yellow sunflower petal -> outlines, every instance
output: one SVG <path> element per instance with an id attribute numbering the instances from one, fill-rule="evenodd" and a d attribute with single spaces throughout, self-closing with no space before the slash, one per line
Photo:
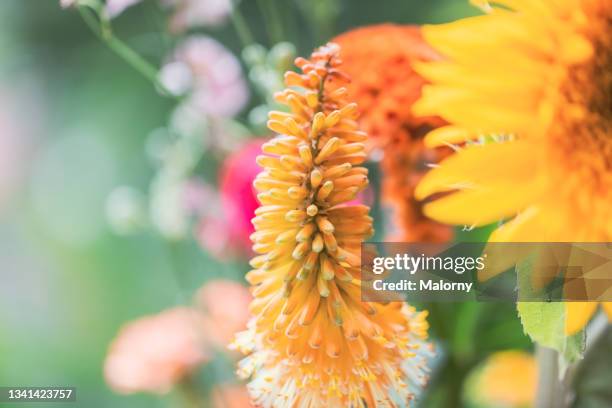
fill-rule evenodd
<path id="1" fill-rule="evenodd" d="M 430 81 L 437 84 L 443 84 L 449 86 L 468 87 L 473 90 L 490 94 L 492 98 L 500 99 L 504 96 L 528 96 L 536 99 L 537 95 L 531 93 L 531 89 L 539 85 L 542 80 L 544 75 L 550 74 L 542 71 L 541 75 L 534 75 L 533 71 L 509 70 L 496 70 L 494 74 L 474 75 L 474 67 L 466 64 L 458 64 L 447 61 L 441 62 L 418 62 L 413 64 L 413 68 L 421 75 Z M 522 99 L 521 104 L 526 103 Z"/>
<path id="2" fill-rule="evenodd" d="M 514 218 L 496 229 L 489 238 L 489 243 L 510 242 L 526 242 L 537 241 L 538 224 L 537 219 L 540 212 L 539 208 L 535 206 L 531 206 Z M 487 262 L 486 267 L 482 270 L 478 272 L 478 279 L 482 282 L 490 279 L 505 271 L 512 266 L 516 265 L 523 257 L 519 247 L 513 248 L 504 248 L 493 244 L 487 246 L 484 252 L 490 255 L 489 259 L 495 259 L 496 263 Z M 508 249 L 514 249 L 517 254 L 512 254 L 508 253 Z"/>
<path id="3" fill-rule="evenodd" d="M 541 210 L 536 206 L 531 206 L 519 214 L 518 216 L 494 230 L 489 238 L 489 242 L 537 242 L 541 240 L 537 237 L 541 234 L 540 224 L 538 216 L 541 214 Z"/>
<path id="4" fill-rule="evenodd" d="M 519 47 L 523 50 L 529 50 L 532 54 L 538 52 L 553 55 L 556 50 L 555 45 L 550 36 L 544 37 L 546 31 L 534 24 L 530 24 L 515 13 L 500 14 L 471 17 L 445 24 L 434 26 L 427 25 L 422 28 L 426 40 L 440 52 L 454 60 L 463 61 L 469 55 L 482 54 L 483 49 L 498 47 L 509 45 L 515 50 Z M 540 35 L 537 41 L 533 41 L 534 35 Z"/>
<path id="5" fill-rule="evenodd" d="M 531 181 L 539 184 L 540 180 L 535 180 L 533 175 L 538 153 L 532 145 L 519 141 L 507 143 L 495 143 L 484 145 L 476 145 L 464 149 L 440 163 L 439 167 L 432 170 L 424 177 L 417 187 L 415 193 L 416 198 L 421 200 L 435 193 L 453 190 L 463 187 L 498 187 L 502 185 L 507 188 L 521 188 Z"/>
<path id="6" fill-rule="evenodd" d="M 448 144 L 463 143 L 469 140 L 472 140 L 478 138 L 478 134 L 457 126 L 443 126 L 432 131 L 427 134 L 424 141 L 426 146 L 430 148 L 436 147 Z"/>
<path id="7" fill-rule="evenodd" d="M 563 214 L 555 207 L 554 203 L 544 201 L 532 205 L 519 214 L 517 217 L 496 229 L 490 236 L 489 241 L 494 242 L 571 242 L 575 232 L 567 222 Z"/>
<path id="8" fill-rule="evenodd" d="M 424 212 L 427 216 L 443 223 L 476 226 L 481 226 L 513 216 L 527 206 L 540 193 L 532 184 L 516 185 L 499 185 L 494 188 L 481 188 L 474 190 L 463 190 L 425 205 Z"/>
<path id="9" fill-rule="evenodd" d="M 523 11 L 531 14 L 542 15 L 549 15 L 553 13 L 556 9 L 555 1 L 537 0 L 495 0 L 495 3 L 500 5 L 505 6 L 510 9 L 518 11 Z M 561 3 L 566 3 L 564 4 L 572 3 L 576 6 L 575 0 L 561 0 Z"/>
<path id="10" fill-rule="evenodd" d="M 601 305 L 605 313 L 607 314 L 608 318 L 609 321 L 612 322 L 612 302 L 602 302 Z"/>
<path id="11" fill-rule="evenodd" d="M 448 121 L 462 126 L 469 127 L 476 123 L 483 132 L 495 132 L 501 130 L 508 133 L 521 133 L 528 130 L 533 123 L 533 113 L 528 104 L 520 103 L 516 99 L 526 99 L 520 95 L 502 98 L 486 98 L 480 93 L 459 88 L 426 86 L 423 90 L 422 97 L 413 107 L 413 111 L 420 116 L 432 115 L 434 113 Z"/>
<path id="12" fill-rule="evenodd" d="M 593 315 L 597 307 L 598 303 L 594 302 L 568 302 L 566 305 L 566 318 L 565 331 L 567 335 L 571 335 L 575 334 L 584 328 Z"/>

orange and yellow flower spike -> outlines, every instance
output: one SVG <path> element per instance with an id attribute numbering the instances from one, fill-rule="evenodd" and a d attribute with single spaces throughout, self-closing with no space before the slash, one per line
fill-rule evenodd
<path id="1" fill-rule="evenodd" d="M 254 182 L 261 204 L 253 220 L 256 230 L 252 237 L 257 255 L 250 261 L 254 269 L 246 275 L 255 298 L 250 309 L 253 315 L 248 331 L 240 333 L 233 345 L 248 355 L 239 365 L 239 374 L 252 379 L 248 386 L 254 402 L 263 407 L 394 407 L 402 405 L 412 398 L 412 390 L 426 380 L 424 363 L 420 351 L 427 336 L 426 314 L 401 303 L 382 304 L 361 302 L 360 285 L 360 244 L 373 233 L 368 206 L 350 203 L 368 184 L 367 170 L 360 165 L 365 161 L 364 142 L 367 136 L 358 129 L 356 120 L 357 105 L 346 100 L 346 91 L 341 85 L 349 80 L 339 68 L 341 63 L 339 46 L 331 43 L 316 50 L 309 59 L 297 58 L 296 63 L 303 73 L 288 72 L 284 78 L 288 89 L 277 94 L 276 99 L 290 108 L 290 112 L 270 112 L 268 127 L 279 134 L 263 146 L 263 154 L 257 159 L 263 170 Z"/>

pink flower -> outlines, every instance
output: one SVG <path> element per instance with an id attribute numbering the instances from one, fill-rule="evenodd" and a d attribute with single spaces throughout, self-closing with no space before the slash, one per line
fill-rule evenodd
<path id="1" fill-rule="evenodd" d="M 144 317 L 130 323 L 123 327 L 111 345 L 105 363 L 104 372 L 106 380 L 110 387 L 120 393 L 149 392 L 159 394 L 165 394 L 178 382 L 199 366 L 209 360 L 209 354 L 204 345 L 202 337 L 204 322 L 196 310 L 183 307 L 176 307 L 155 315 Z"/>
<path id="2" fill-rule="evenodd" d="M 256 158 L 261 152 L 261 146 L 266 140 L 260 139 L 249 142 L 226 159 L 220 173 L 220 188 L 221 200 L 226 224 L 225 228 L 229 231 L 236 246 L 243 248 L 248 254 L 251 246 L 250 236 L 254 231 L 251 221 L 259 204 L 256 197 L 256 193 L 253 186 L 253 182 L 256 176 L 261 170 L 256 163 Z"/>
<path id="3" fill-rule="evenodd" d="M 214 280 L 207 283 L 199 289 L 195 297 L 195 302 L 202 311 L 207 329 L 206 334 L 207 340 L 219 347 L 225 348 L 237 332 L 245 330 L 249 315 L 248 307 L 252 297 L 248 289 L 239 283 L 227 280 Z"/>
<path id="4" fill-rule="evenodd" d="M 245 252 L 243 248 L 238 249 L 233 246 L 227 228 L 226 222 L 222 217 L 208 216 L 204 216 L 200 221 L 197 227 L 196 232 L 197 239 L 203 249 L 204 249 L 213 256 L 218 259 L 226 259 L 230 256 L 237 255 L 236 252 Z"/>
<path id="5" fill-rule="evenodd" d="M 227 157 L 221 169 L 219 176 L 219 198 L 209 197 L 205 204 L 196 232 L 198 240 L 203 248 L 218 258 L 224 258 L 235 255 L 247 255 L 251 253 L 251 245 L 250 236 L 254 231 L 251 221 L 259 204 L 252 183 L 260 170 L 256 163 L 256 157 L 261 153 L 261 146 L 266 140 L 258 139 L 247 143 Z"/>
<path id="6" fill-rule="evenodd" d="M 210 213 L 217 213 L 221 204 L 217 204 L 218 194 L 213 186 L 197 178 L 193 178 L 186 181 L 183 186 L 183 206 L 188 215 L 198 217 Z"/>
<path id="7" fill-rule="evenodd" d="M 216 26 L 224 23 L 232 11 L 232 4 L 231 0 L 161 0 L 162 4 L 172 8 L 174 11 L 170 21 L 170 29 L 175 32 L 182 32 L 191 27 L 206 26 Z"/>
<path id="8" fill-rule="evenodd" d="M 210 26 L 217 26 L 225 22 L 232 11 L 232 4 L 231 0 L 160 0 L 162 6 L 172 9 L 172 14 L 170 17 L 170 30 L 176 33 L 181 32 L 193 27 Z M 138 3 L 142 2 L 142 0 L 107 0 L 106 5 L 106 9 L 109 17 L 114 18 L 121 14 L 124 10 Z M 67 7 L 74 4 L 77 0 L 60 0 L 61 7 Z"/>
<path id="9" fill-rule="evenodd" d="M 237 248 L 232 246 L 233 239 L 231 233 L 227 230 L 225 217 L 221 203 L 220 194 L 211 186 L 202 181 L 196 180 L 189 180 L 184 187 L 184 194 L 185 208 L 189 214 L 199 219 L 195 234 L 200 245 L 209 253 L 219 259 L 223 259 L 239 251 L 243 251 L 243 247 Z"/>
<path id="10" fill-rule="evenodd" d="M 248 87 L 242 74 L 242 70 L 238 59 L 220 43 L 209 37 L 202 35 L 198 35 L 189 38 L 179 45 L 165 67 L 161 71 L 161 81 L 170 91 L 179 93 L 191 84 L 191 94 L 186 103 L 191 107 L 204 114 L 225 117 L 230 117 L 240 112 L 248 102 L 249 94 Z"/>

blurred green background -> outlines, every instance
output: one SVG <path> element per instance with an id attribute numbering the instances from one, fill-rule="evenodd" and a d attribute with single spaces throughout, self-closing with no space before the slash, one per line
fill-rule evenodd
<path id="1" fill-rule="evenodd" d="M 78 388 L 78 403 L 65 406 L 93 407 L 160 407 L 178 403 L 172 395 L 161 399 L 145 395 L 117 396 L 104 383 L 102 366 L 107 347 L 123 323 L 187 301 L 195 289 L 210 278 L 221 277 L 239 280 L 249 268 L 244 260 L 217 261 L 200 249 L 193 239 L 172 245 L 151 230 L 127 237 L 114 235 L 105 219 L 105 200 L 114 187 L 125 183 L 146 192 L 155 170 L 143 149 L 151 132 L 167 123 L 176 101 L 160 95 L 151 83 L 113 53 L 91 33 L 75 10 L 62 10 L 56 0 L 2 0 L 0 16 L 0 162 L 0 272 L 0 386 L 72 385 Z M 490 351 L 508 347 L 529 348 L 511 305 L 454 305 L 429 305 L 433 331 L 445 349 L 453 351 L 452 359 L 440 352 L 441 376 L 434 375 L 433 391 L 424 406 L 452 406 L 460 398 L 463 376 Z M 385 22 L 402 23 L 444 22 L 474 12 L 464 0 L 346 0 L 342 1 L 274 0 L 285 24 L 282 38 L 295 44 L 299 54 L 305 54 L 329 37 L 358 26 Z M 153 0 L 126 11 L 113 24 L 115 33 L 156 66 L 173 47 L 173 40 L 162 34 L 164 16 Z M 260 44 L 272 45 L 257 1 L 243 0 L 240 9 Z M 215 29 L 203 30 L 240 55 L 240 41 L 230 23 Z M 202 176 L 213 182 L 220 162 L 213 157 L 201 169 Z M 246 120 L 246 108 L 239 118 Z"/>

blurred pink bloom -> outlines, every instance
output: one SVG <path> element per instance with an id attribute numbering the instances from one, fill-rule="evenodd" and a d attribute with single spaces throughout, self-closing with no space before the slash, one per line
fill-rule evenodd
<path id="1" fill-rule="evenodd" d="M 203 113 L 215 116 L 230 117 L 240 112 L 248 101 L 249 93 L 247 84 L 242 74 L 242 70 L 238 59 L 220 43 L 210 37 L 200 35 L 190 37 L 178 46 L 166 67 L 162 69 L 161 81 L 169 90 L 179 92 L 186 88 L 187 80 L 191 85 L 191 94 L 186 103 Z M 180 63 L 184 65 L 190 74 L 191 78 L 186 78 L 184 69 L 180 67 Z"/>
<path id="2" fill-rule="evenodd" d="M 160 3 L 172 11 L 169 22 L 170 30 L 176 33 L 185 31 L 190 28 L 194 27 L 209 26 L 218 26 L 226 21 L 232 11 L 232 4 L 231 0 L 160 0 Z M 128 8 L 138 3 L 142 2 L 142 0 L 107 0 L 106 7 L 109 17 L 115 18 Z M 73 5 L 78 0 L 60 0 L 61 7 L 68 7 Z"/>
<path id="3" fill-rule="evenodd" d="M 210 358 L 207 350 L 203 345 L 202 335 L 204 323 L 202 317 L 193 309 L 182 307 L 176 307 L 155 315 L 143 317 L 124 326 L 111 345 L 105 363 L 104 371 L 106 380 L 110 387 L 120 393 L 148 392 L 165 395 L 179 381 Z"/>
<path id="4" fill-rule="evenodd" d="M 143 0 L 106 0 L 106 9 L 108 14 L 110 18 L 114 18 L 120 14 L 126 9 L 136 4 L 141 2 Z"/>
<path id="5" fill-rule="evenodd" d="M 250 408 L 255 406 L 251 402 L 248 392 L 245 386 L 241 385 L 221 385 L 214 388 L 212 393 L 213 401 L 213 408 Z"/>
<path id="6" fill-rule="evenodd" d="M 249 311 L 248 307 L 252 297 L 248 289 L 239 283 L 227 280 L 214 280 L 207 283 L 197 291 L 195 301 L 199 308 L 201 308 L 203 313 L 207 330 L 205 335 L 207 340 L 219 347 L 225 348 L 237 332 L 245 330 L 249 315 Z"/>
<path id="7" fill-rule="evenodd" d="M 266 140 L 258 139 L 248 143 L 228 157 L 223 164 L 220 174 L 220 191 L 222 205 L 226 222 L 225 227 L 231 235 L 234 246 L 243 248 L 248 254 L 251 246 L 250 235 L 255 231 L 251 221 L 259 204 L 256 192 L 253 186 L 253 181 L 261 169 L 256 162 L 256 158 L 261 152 L 261 146 Z"/>
<path id="8" fill-rule="evenodd" d="M 193 178 L 185 182 L 183 186 L 183 193 L 184 207 L 188 214 L 195 216 L 201 216 L 206 213 L 208 213 L 211 209 L 216 212 L 220 206 L 216 205 L 217 193 L 214 187 L 203 181 Z"/>
<path id="9" fill-rule="evenodd" d="M 251 221 L 259 204 L 252 184 L 260 169 L 257 165 L 255 159 L 261 151 L 261 146 L 266 140 L 256 139 L 246 144 L 226 158 L 219 175 L 219 187 L 220 191 L 218 200 L 211 198 L 205 203 L 206 210 L 213 209 L 202 214 L 196 233 L 199 241 L 203 248 L 216 257 L 223 258 L 234 255 L 247 255 L 251 253 L 251 245 L 250 236 L 254 231 Z"/>
<path id="10" fill-rule="evenodd" d="M 238 254 L 235 252 L 245 252 L 243 248 L 238 249 L 233 246 L 228 232 L 226 222 L 224 219 L 213 216 L 205 216 L 200 221 L 196 229 L 196 236 L 198 241 L 202 247 L 204 249 L 213 256 L 218 259 L 225 259 Z"/>
<path id="11" fill-rule="evenodd" d="M 197 239 L 201 246 L 208 252 L 215 257 L 221 259 L 227 258 L 229 254 L 236 251 L 231 248 L 231 239 L 226 227 L 226 222 L 223 216 L 223 212 L 218 191 L 212 186 L 200 180 L 193 179 L 186 182 L 184 186 L 184 205 L 187 212 L 190 216 L 196 217 L 199 221 L 195 233 Z"/>
<path id="12" fill-rule="evenodd" d="M 182 32 L 192 27 L 205 26 L 214 26 L 219 25 L 226 21 L 232 10 L 232 4 L 231 0 L 161 0 L 162 4 L 172 8 L 174 12 L 170 20 L 170 29 L 175 32 Z"/>

